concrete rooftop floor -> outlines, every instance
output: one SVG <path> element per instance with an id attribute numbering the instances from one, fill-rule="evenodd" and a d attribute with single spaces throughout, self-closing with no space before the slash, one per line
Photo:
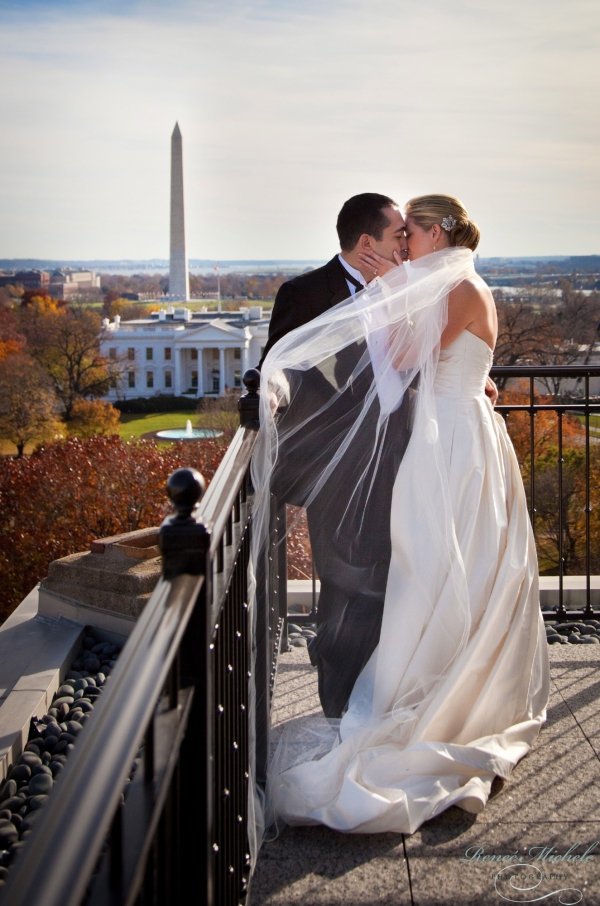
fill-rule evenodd
<path id="1" fill-rule="evenodd" d="M 251 906 L 279 906 L 301 903 L 305 906 L 372 906 L 456 906 L 485 906 L 510 902 L 593 906 L 600 903 L 600 811 L 599 807 L 600 745 L 600 648 L 595 645 L 550 645 L 552 683 L 547 722 L 533 751 L 518 764 L 510 780 L 496 790 L 484 811 L 475 817 L 454 807 L 423 825 L 415 834 L 346 835 L 321 827 L 287 828 L 275 841 L 263 844 L 251 888 Z M 306 649 L 296 648 L 280 657 L 273 714 L 274 727 L 294 717 L 319 711 L 315 670 L 310 666 Z M 539 846 L 540 859 L 532 861 L 512 890 L 504 876 L 496 877 L 505 863 L 484 861 L 476 854 L 502 856 L 525 851 Z"/>

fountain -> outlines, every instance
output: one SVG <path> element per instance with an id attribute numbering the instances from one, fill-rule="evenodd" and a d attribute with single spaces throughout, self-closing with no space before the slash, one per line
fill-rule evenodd
<path id="1" fill-rule="evenodd" d="M 184 441 L 210 439 L 222 436 L 223 432 L 219 430 L 211 428 L 193 428 L 190 419 L 187 419 L 185 429 L 170 429 L 158 431 L 155 435 L 159 438 L 167 440 L 182 440 Z"/>

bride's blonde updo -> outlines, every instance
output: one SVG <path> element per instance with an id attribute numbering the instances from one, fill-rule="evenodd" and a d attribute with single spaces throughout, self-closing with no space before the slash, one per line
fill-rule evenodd
<path id="1" fill-rule="evenodd" d="M 451 196 L 436 194 L 414 197 L 407 204 L 405 208 L 405 216 L 410 217 L 423 229 L 428 230 L 435 224 L 441 225 L 445 230 L 451 247 L 459 246 L 468 248 L 474 251 L 477 247 L 480 237 L 480 231 L 476 224 L 470 220 L 468 214 L 460 200 Z"/>

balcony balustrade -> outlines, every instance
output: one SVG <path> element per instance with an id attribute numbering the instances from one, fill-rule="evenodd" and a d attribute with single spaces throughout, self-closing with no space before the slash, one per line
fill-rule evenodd
<path id="1" fill-rule="evenodd" d="M 241 425 L 206 493 L 194 470 L 177 470 L 168 487 L 176 512 L 159 530 L 164 572 L 125 646 L 93 715 L 82 731 L 53 792 L 9 870 L 2 897 L 13 906 L 42 902 L 47 906 L 182 902 L 187 891 L 211 906 L 246 903 L 251 875 L 248 796 L 253 781 L 264 782 L 271 697 L 279 650 L 285 642 L 287 571 L 284 545 L 276 545 L 269 575 L 257 576 L 256 624 L 251 620 L 248 604 L 248 570 L 251 530 L 251 489 L 249 470 L 258 424 L 258 372 L 245 375 L 248 392 L 240 402 Z M 556 423 L 556 436 L 550 445 L 556 477 L 556 545 L 559 604 L 552 618 L 571 616 L 562 595 L 567 585 L 568 506 L 565 425 L 568 418 L 580 419 L 579 449 L 583 472 L 583 538 L 579 540 L 580 562 L 585 568 L 585 602 L 577 615 L 594 616 L 592 569 L 600 552 L 594 548 L 593 502 L 599 484 L 594 419 L 600 412 L 600 404 L 589 397 L 589 381 L 600 374 L 600 368 L 514 368 L 494 368 L 497 379 L 527 379 L 529 390 L 526 402 L 497 407 L 510 424 L 520 412 L 528 419 L 530 446 L 525 469 L 533 527 L 549 532 L 547 519 L 538 512 L 540 467 L 536 460 L 536 418 L 549 411 Z M 539 381 L 549 376 L 580 382 L 581 394 L 558 401 L 540 397 Z M 272 516 L 274 540 L 285 527 L 285 507 L 274 501 Z M 304 619 L 315 619 L 317 602 L 313 607 Z"/>

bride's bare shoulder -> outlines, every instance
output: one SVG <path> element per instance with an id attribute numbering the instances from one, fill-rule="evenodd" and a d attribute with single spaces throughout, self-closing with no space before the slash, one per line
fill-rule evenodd
<path id="1" fill-rule="evenodd" d="M 479 275 L 475 274 L 472 276 L 468 277 L 463 280 L 450 292 L 449 299 L 452 303 L 469 306 L 477 306 L 482 304 L 486 305 L 493 301 L 493 296 L 488 286 Z"/>

